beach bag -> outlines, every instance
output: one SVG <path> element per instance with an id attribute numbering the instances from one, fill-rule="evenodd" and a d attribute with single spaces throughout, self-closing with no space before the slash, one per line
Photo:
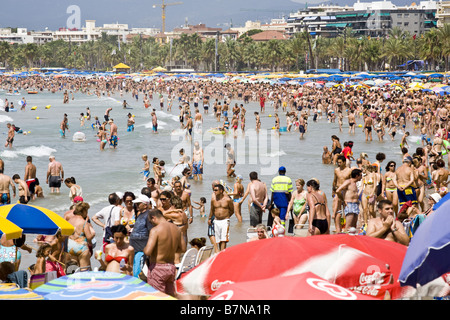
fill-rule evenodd
<path id="1" fill-rule="evenodd" d="M 103 241 L 107 243 L 111 243 L 113 238 L 113 232 L 112 232 L 110 224 L 112 211 L 114 209 L 114 205 L 112 209 L 111 209 L 107 223 L 105 226 L 105 235 Z"/>

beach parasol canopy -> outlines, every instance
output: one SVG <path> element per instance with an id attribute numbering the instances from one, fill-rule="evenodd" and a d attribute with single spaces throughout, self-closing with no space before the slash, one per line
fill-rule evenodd
<path id="1" fill-rule="evenodd" d="M 4 233 L 7 240 L 16 239 L 21 237 L 22 235 L 22 229 L 13 223 L 3 217 L 0 216 L 0 238 Z"/>
<path id="2" fill-rule="evenodd" d="M 80 272 L 58 278 L 44 284 L 35 289 L 34 292 L 43 296 L 47 300 L 173 300 L 176 299 L 155 289 L 138 278 L 120 273 L 97 271 L 90 271 L 86 272 Z"/>
<path id="3" fill-rule="evenodd" d="M 450 231 L 448 227 L 450 224 L 450 202 L 443 199 L 439 202 L 440 206 L 420 224 L 414 235 L 406 252 L 399 277 L 401 285 L 407 285 L 415 287 L 418 285 L 422 286 L 440 277 L 446 273 L 450 272 L 450 261 L 448 258 L 450 255 Z"/>
<path id="4" fill-rule="evenodd" d="M 18 288 L 16 284 L 8 283 L 0 283 L 0 300 L 41 300 L 45 299 L 42 296 L 30 291 L 26 290 L 27 289 Z"/>
<path id="5" fill-rule="evenodd" d="M 131 68 L 123 63 L 120 63 L 115 66 L 113 68 L 117 70 L 118 69 L 129 69 Z"/>
<path id="6" fill-rule="evenodd" d="M 182 276 L 177 282 L 177 290 L 181 293 L 188 293 L 196 295 L 212 295 L 224 284 L 266 279 L 276 277 L 296 275 L 307 272 L 312 272 L 328 281 L 352 290 L 357 290 L 383 300 L 386 294 L 396 299 L 411 293 L 411 287 L 401 288 L 397 280 L 406 250 L 405 246 L 373 237 L 338 234 L 336 235 L 323 235 L 319 237 L 289 237 L 275 238 L 249 242 L 233 246 L 215 255 Z"/>
<path id="7" fill-rule="evenodd" d="M 74 227 L 70 223 L 53 211 L 41 207 L 30 205 L 16 203 L 18 204 L 13 204 L 0 206 L 0 216 L 10 221 L 22 229 L 24 234 L 32 234 L 55 235 L 60 228 L 62 235 L 67 236 L 72 235 L 74 231 Z"/>
<path id="8" fill-rule="evenodd" d="M 208 300 L 378 300 L 368 296 L 351 291 L 341 286 L 331 283 L 311 272 L 307 272 L 302 274 L 292 276 L 272 278 L 224 285 L 213 295 Z"/>
<path id="9" fill-rule="evenodd" d="M 165 72 L 168 70 L 164 68 L 159 66 L 160 67 L 155 67 L 155 68 L 151 70 L 154 72 Z"/>

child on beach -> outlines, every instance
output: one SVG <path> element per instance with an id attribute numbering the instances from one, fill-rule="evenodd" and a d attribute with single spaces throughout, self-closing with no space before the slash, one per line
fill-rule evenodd
<path id="1" fill-rule="evenodd" d="M 38 274 L 45 273 L 46 269 L 46 263 L 47 259 L 50 259 L 50 255 L 52 248 L 50 244 L 48 243 L 43 243 L 39 248 L 36 254 L 37 259 L 36 261 L 34 270 L 35 274 Z"/>
<path id="2" fill-rule="evenodd" d="M 44 195 L 42 187 L 39 185 L 39 181 L 37 177 L 35 179 L 35 193 L 36 197 L 40 198 L 44 198 Z"/>
<path id="3" fill-rule="evenodd" d="M 159 164 L 159 159 L 155 157 L 153 159 L 153 170 L 155 182 L 155 184 L 160 185 L 161 185 L 162 180 L 162 176 L 161 171 Z"/>
<path id="4" fill-rule="evenodd" d="M 148 156 L 144 154 L 143 156 L 142 154 L 142 159 L 144 162 L 144 167 L 142 172 L 140 172 L 144 174 L 143 180 L 146 180 L 148 177 L 150 173 L 149 171 L 150 169 L 150 163 L 148 159 Z"/>
<path id="5" fill-rule="evenodd" d="M 280 211 L 278 208 L 274 208 L 271 210 L 271 214 L 273 218 L 272 231 L 272 235 L 275 237 L 280 237 L 284 236 L 285 232 L 285 229 L 280 218 Z"/>
<path id="6" fill-rule="evenodd" d="M 273 219 L 272 229 L 273 229 L 278 225 L 282 225 L 282 223 L 280 217 L 280 210 L 278 208 L 274 208 L 271 210 L 271 214 Z"/>
<path id="7" fill-rule="evenodd" d="M 400 145 L 400 148 L 406 147 L 405 146 L 409 148 L 409 147 L 408 143 L 406 139 L 410 134 L 409 132 L 405 132 L 403 136 L 402 137 Z"/>
<path id="8" fill-rule="evenodd" d="M 205 207 L 206 203 L 206 199 L 205 197 L 201 197 L 200 200 L 200 202 L 192 201 L 196 204 L 200 206 L 198 207 L 193 206 L 193 208 L 200 211 L 200 217 L 206 217 Z"/>
<path id="9" fill-rule="evenodd" d="M 165 172 L 166 174 L 165 167 L 165 161 L 161 160 L 160 162 L 159 160 L 159 166 L 161 174 L 162 179 L 164 176 L 165 178 Z"/>

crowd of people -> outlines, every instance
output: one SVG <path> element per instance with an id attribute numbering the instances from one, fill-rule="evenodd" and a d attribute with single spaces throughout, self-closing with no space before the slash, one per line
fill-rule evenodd
<path id="1" fill-rule="evenodd" d="M 57 271 L 61 275 L 71 263 L 83 268 L 91 266 L 91 258 L 95 258 L 103 270 L 124 273 L 145 279 L 158 290 L 174 295 L 175 270 L 189 244 L 198 248 L 206 245 L 206 241 L 188 238 L 188 229 L 194 218 L 193 210 L 199 210 L 199 216 L 207 218 L 205 231 L 216 253 L 226 248 L 230 235 L 231 218 L 234 214 L 239 224 L 243 222 L 242 205 L 248 197 L 249 225 L 257 230 L 256 240 L 296 233 L 296 229 L 306 229 L 308 236 L 343 232 L 380 238 L 407 245 L 421 221 L 433 212 L 433 206 L 447 193 L 449 152 L 446 142 L 449 136 L 448 103 L 446 97 L 434 93 L 409 90 L 395 86 L 363 89 L 344 85 L 332 88 L 307 87 L 296 84 L 282 84 L 173 80 L 140 82 L 123 79 L 54 78 L 44 81 L 40 76 L 23 79 L 0 78 L 4 89 L 27 89 L 65 91 L 64 103 L 70 103 L 68 92 L 79 92 L 100 97 L 127 93 L 151 110 L 153 133 L 158 133 L 157 109 L 172 111 L 173 103 L 178 104 L 180 128 L 186 131 L 186 138 L 192 140 L 192 131 L 201 127 L 204 115 L 213 110 L 218 125 L 217 130 L 232 133 L 236 139 L 240 134 L 245 135 L 247 106 L 250 101 L 257 102 L 260 108 L 254 111 L 256 133 L 262 129 L 260 116 L 269 109 L 274 120 L 273 129 L 279 136 L 284 132 L 298 132 L 300 140 L 308 133 L 308 127 L 321 120 L 339 124 L 339 131 L 331 136 L 331 147 L 323 146 L 322 162 L 324 166 L 335 165 L 331 192 L 322 190 L 318 179 L 292 181 L 285 166 L 279 168 L 269 187 L 259 179 L 257 170 L 250 172 L 248 186 L 242 185 L 243 177 L 235 173 L 236 157 L 230 144 L 226 145 L 226 177 L 236 180 L 232 188 L 221 182 L 218 175 L 211 185 L 211 198 L 201 197 L 195 202 L 188 179 L 203 181 L 204 153 L 197 141 L 193 141 L 192 157 L 180 149 L 182 176 L 169 179 L 163 161 L 156 157 L 141 156 L 143 162 L 142 175 L 146 184 L 138 194 L 129 191 L 112 193 L 108 196 L 109 205 L 93 215 L 89 213 L 89 204 L 83 200 L 82 190 L 73 177 L 65 179 L 62 165 L 51 155 L 46 181 L 52 193 L 59 193 L 62 180 L 70 190 L 71 209 L 63 215 L 75 228 L 74 234 L 66 238 L 59 235 L 38 237 L 36 241 L 40 246 L 33 272 Z M 398 139 L 402 156 L 401 164 L 389 159 L 390 155 L 379 152 L 372 162 L 365 152 L 358 157 L 353 155 L 353 140 L 342 143 L 337 135 L 342 134 L 345 116 L 348 122 L 348 134 L 356 135 L 355 127 L 361 127 L 368 143 L 373 140 L 372 132 L 376 132 L 379 141 L 383 141 L 388 133 L 391 140 Z M 42 195 L 32 158 L 28 156 L 24 180 L 17 174 L 10 178 L 3 174 L 3 163 L 0 167 L 0 191 L 2 204 L 11 202 L 10 187 L 16 197 L 15 184 L 18 185 L 20 202 L 25 203 Z M 96 116 L 93 128 L 97 128 L 101 151 L 109 142 L 112 148 L 117 148 L 117 126 L 110 117 L 111 108 L 107 108 L 102 125 Z M 408 144 L 409 130 L 420 136 L 419 146 L 414 150 Z M 93 223 L 101 227 L 103 244 L 96 244 Z M 128 112 L 127 130 L 134 131 L 135 121 Z M 68 126 L 66 114 L 59 129 L 63 137 Z M 85 115 L 81 114 L 81 121 L 90 120 L 90 111 L 88 107 Z M 152 106 L 151 102 L 157 96 L 160 106 Z M 123 110 L 129 104 L 124 99 Z M 281 120 L 280 114 L 285 114 L 285 121 Z M 105 125 L 110 125 L 109 135 Z M 267 211 L 267 223 L 263 221 Z M 330 196 L 331 209 L 327 203 Z M 402 137 L 395 136 L 402 131 Z"/>

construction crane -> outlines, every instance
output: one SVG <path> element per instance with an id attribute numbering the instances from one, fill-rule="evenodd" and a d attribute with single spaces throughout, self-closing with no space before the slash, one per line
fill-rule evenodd
<path id="1" fill-rule="evenodd" d="M 170 6 L 183 4 L 183 2 L 177 2 L 169 3 L 165 3 L 165 0 L 162 0 L 162 3 L 160 4 L 155 4 L 154 3 L 153 8 L 160 7 L 162 8 L 162 32 L 164 35 L 165 31 L 165 23 L 166 15 L 165 11 L 167 6 Z"/>

